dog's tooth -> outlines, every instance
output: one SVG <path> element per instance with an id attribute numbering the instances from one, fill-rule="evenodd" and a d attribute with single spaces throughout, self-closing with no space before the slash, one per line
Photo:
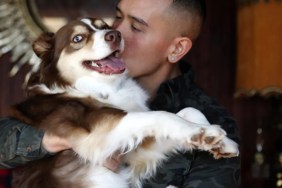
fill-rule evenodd
<path id="1" fill-rule="evenodd" d="M 98 63 L 97 65 L 94 61 L 92 61 L 91 66 L 95 67 L 99 67 Z"/>

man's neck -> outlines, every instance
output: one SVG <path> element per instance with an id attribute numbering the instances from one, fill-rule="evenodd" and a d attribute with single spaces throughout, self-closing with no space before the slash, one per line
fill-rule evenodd
<path id="1" fill-rule="evenodd" d="M 151 100 L 154 98 L 161 84 L 166 81 L 170 79 L 172 79 L 180 75 L 181 73 L 178 67 L 178 65 L 171 65 L 171 66 L 158 71 L 153 74 L 148 75 L 137 78 L 136 79 L 137 82 L 147 91 L 149 95 Z"/>

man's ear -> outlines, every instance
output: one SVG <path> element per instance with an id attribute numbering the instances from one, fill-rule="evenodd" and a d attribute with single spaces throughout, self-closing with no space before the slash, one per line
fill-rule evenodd
<path id="1" fill-rule="evenodd" d="M 192 47 L 192 42 L 190 38 L 186 37 L 178 37 L 174 39 L 169 49 L 168 56 L 167 58 L 170 63 L 175 63 L 179 61 L 184 56 L 189 52 Z"/>
<path id="2" fill-rule="evenodd" d="M 43 59 L 45 57 L 50 55 L 49 53 L 53 50 L 55 38 L 55 34 L 50 32 L 44 32 L 33 42 L 32 46 L 35 53 L 39 58 Z"/>

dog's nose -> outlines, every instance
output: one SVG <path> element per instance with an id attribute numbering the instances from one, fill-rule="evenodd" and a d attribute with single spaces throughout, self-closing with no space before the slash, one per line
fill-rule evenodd
<path id="1" fill-rule="evenodd" d="M 105 40 L 110 43 L 114 44 L 118 44 L 121 40 L 121 33 L 119 31 L 113 30 L 114 31 L 110 31 L 105 34 Z"/>

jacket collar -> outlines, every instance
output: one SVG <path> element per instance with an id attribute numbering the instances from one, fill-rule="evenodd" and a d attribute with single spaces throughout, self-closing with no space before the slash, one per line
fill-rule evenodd
<path id="1" fill-rule="evenodd" d="M 186 92 L 191 88 L 194 83 L 193 78 L 194 80 L 194 73 L 192 69 L 192 66 L 186 62 L 182 61 L 180 62 L 179 63 L 180 69 L 182 73 L 181 75 L 173 79 L 167 81 L 161 84 L 154 99 L 150 104 L 150 109 L 153 110 L 163 110 L 175 113 L 179 111 L 180 109 L 181 103 L 181 99 Z"/>

